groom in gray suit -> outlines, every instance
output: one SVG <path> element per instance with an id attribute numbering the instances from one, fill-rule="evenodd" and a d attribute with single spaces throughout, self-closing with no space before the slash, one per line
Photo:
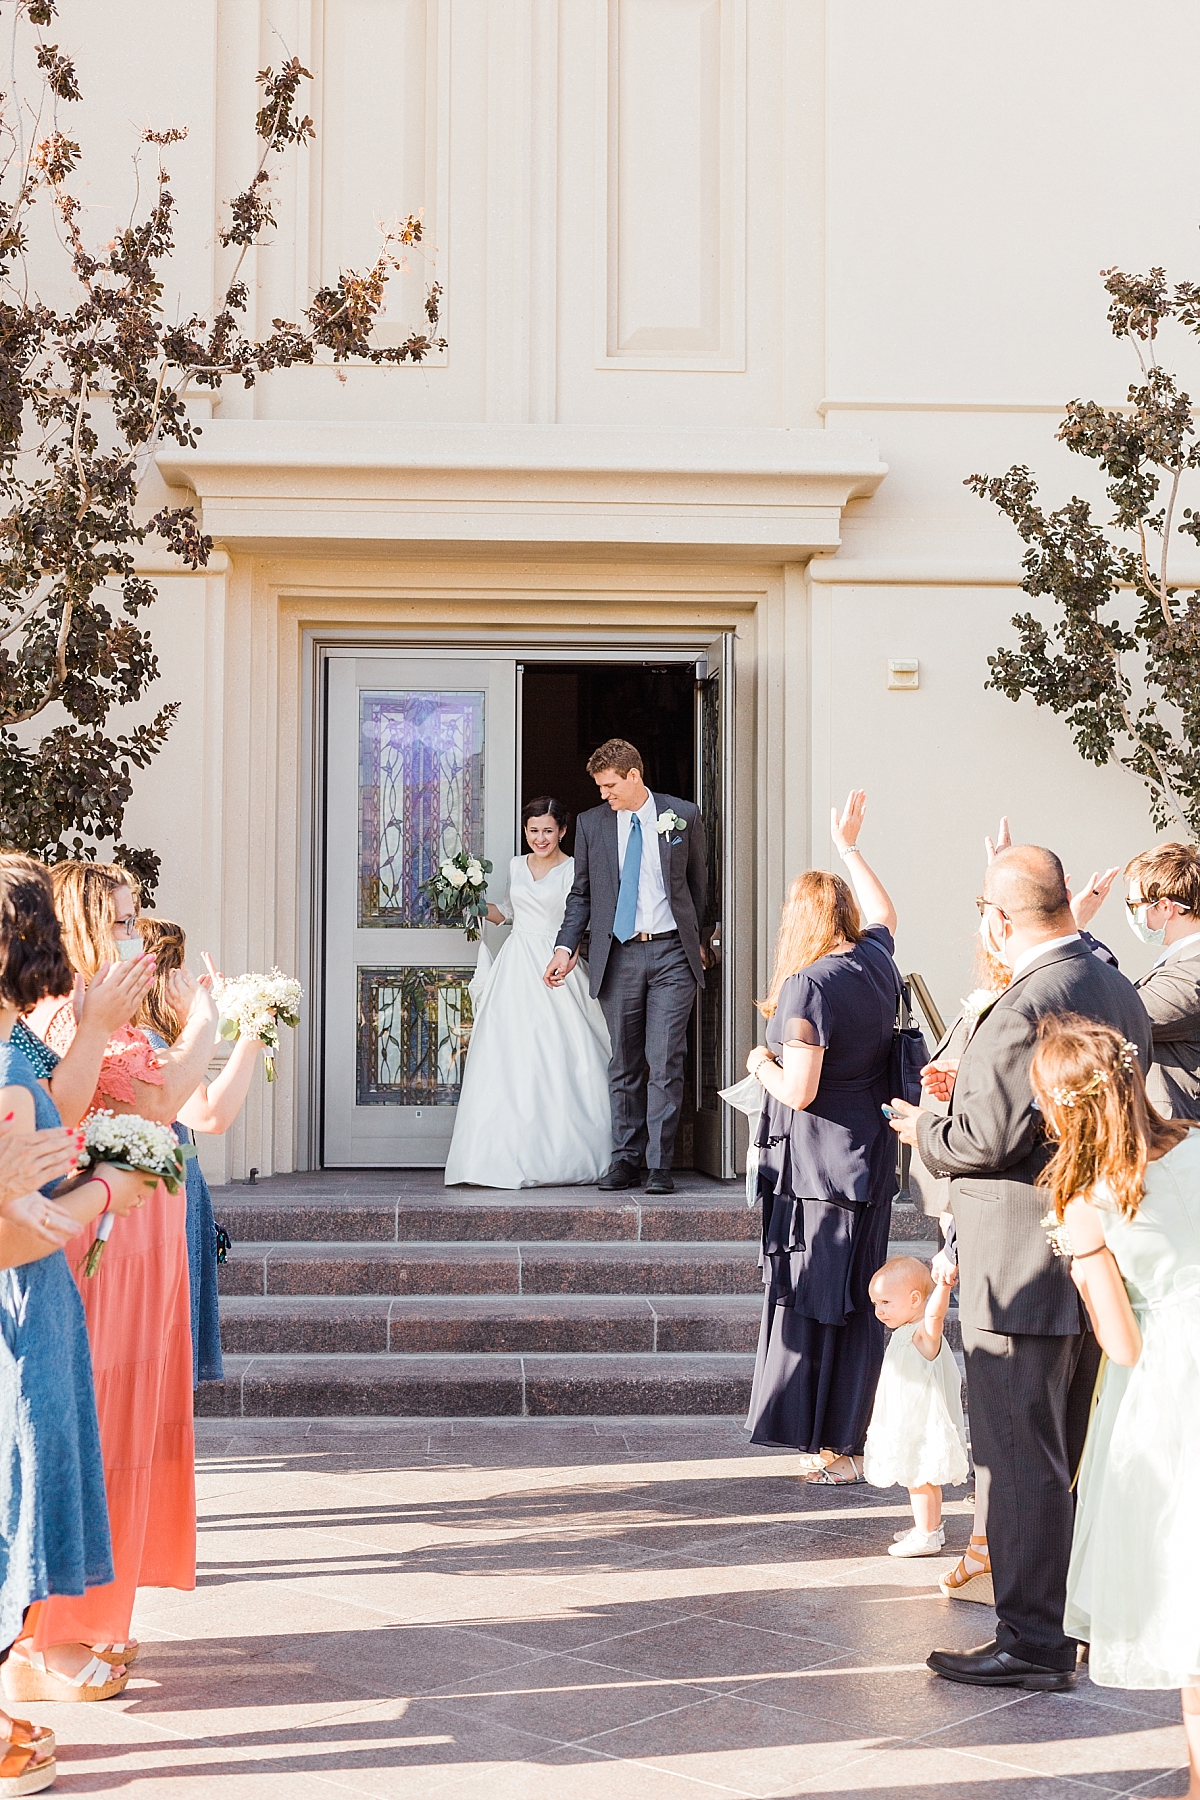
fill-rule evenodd
<path id="1" fill-rule="evenodd" d="M 614 1160 L 598 1186 L 607 1191 L 638 1187 L 643 1159 L 648 1169 L 647 1193 L 665 1194 L 675 1191 L 670 1169 L 682 1102 L 687 1026 L 705 970 L 701 939 L 707 899 L 707 865 L 703 823 L 695 804 L 646 789 L 640 752 L 622 739 L 611 739 L 594 752 L 586 766 L 599 788 L 602 803 L 578 816 L 574 849 L 575 875 L 553 957 L 543 977 L 549 988 L 559 987 L 575 963 L 583 933 L 590 928 L 590 990 L 604 1011 L 612 1046 L 609 1075 Z"/>

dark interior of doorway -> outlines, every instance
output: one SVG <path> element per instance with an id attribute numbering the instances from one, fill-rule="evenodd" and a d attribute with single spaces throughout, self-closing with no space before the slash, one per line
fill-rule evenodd
<path id="1" fill-rule="evenodd" d="M 696 677 L 693 663 L 564 663 L 525 663 L 522 678 L 521 802 L 546 794 L 561 800 L 572 814 L 572 828 L 563 842 L 569 853 L 573 850 L 573 821 L 579 812 L 596 805 L 600 796 L 585 766 L 594 749 L 611 737 L 622 737 L 635 746 L 643 757 L 647 786 L 687 801 L 695 798 Z M 685 1169 L 693 1165 L 693 1025 L 690 1029 L 682 1112 L 673 1165 Z"/>

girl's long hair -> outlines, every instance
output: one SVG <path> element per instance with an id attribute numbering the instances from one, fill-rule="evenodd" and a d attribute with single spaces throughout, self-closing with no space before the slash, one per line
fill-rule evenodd
<path id="1" fill-rule="evenodd" d="M 1163 1119 L 1150 1104 L 1134 1048 L 1114 1028 L 1073 1014 L 1044 1017 L 1031 1066 L 1032 1086 L 1050 1137 L 1057 1141 L 1053 1158 L 1038 1176 L 1038 1185 L 1048 1189 L 1059 1221 L 1071 1200 L 1103 1189 L 1127 1220 L 1135 1216 L 1140 1205 L 1149 1152 L 1164 1153 L 1182 1141 L 1192 1127 L 1189 1121 Z"/>
<path id="2" fill-rule="evenodd" d="M 44 996 L 70 993 L 72 985 L 72 972 L 64 952 L 59 924 L 55 915 L 49 873 L 41 863 L 20 853 L 1 853 L 0 858 L 0 1002 L 21 1012 L 31 1010 Z"/>
<path id="3" fill-rule="evenodd" d="M 838 942 L 858 943 L 863 935 L 858 905 L 851 888 L 840 875 L 821 870 L 806 870 L 793 880 L 781 912 L 771 978 L 767 995 L 757 1004 L 765 1018 L 774 1017 L 783 983 L 790 977 L 825 955 Z"/>
<path id="4" fill-rule="evenodd" d="M 63 944 L 73 969 L 90 980 L 102 962 L 118 961 L 113 929 L 114 919 L 113 895 L 122 885 L 131 891 L 136 909 L 140 910 L 140 887 L 136 877 L 120 866 L 82 861 L 68 861 L 55 864 L 50 871 L 55 907 L 61 928 Z"/>
<path id="5" fill-rule="evenodd" d="M 139 1026 L 156 1030 L 170 1045 L 175 1042 L 181 1030 L 181 1022 L 170 1001 L 168 987 L 170 974 L 183 966 L 186 949 L 186 937 L 182 927 L 171 921 L 149 914 L 144 914 L 138 919 L 145 952 L 156 957 L 155 983 L 147 995 L 136 1021 Z"/>

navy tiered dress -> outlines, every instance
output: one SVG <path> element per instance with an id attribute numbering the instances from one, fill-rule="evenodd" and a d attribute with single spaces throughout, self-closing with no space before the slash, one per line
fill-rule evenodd
<path id="1" fill-rule="evenodd" d="M 825 1051 L 817 1094 L 806 1109 L 797 1111 L 767 1095 L 758 1130 L 765 1300 L 747 1426 L 754 1443 L 861 1454 L 887 1338 L 868 1295 L 868 1282 L 887 1257 L 892 1197 L 895 1193 L 896 1142 L 880 1108 L 890 1097 L 889 1069 L 900 984 L 889 931 L 872 925 L 849 953 L 825 956 L 785 982 L 765 1035 L 774 1054 L 806 1024 Z"/>
<path id="2" fill-rule="evenodd" d="M 64 1252 L 60 1250 L 37 1261 L 0 1272 L 0 1648 L 11 1644 L 19 1634 L 25 1609 L 52 1594 L 77 1595 L 113 1579 L 109 1526 L 88 1338 L 82 1304 Z M 23 1086 L 33 1094 L 37 1129 L 56 1127 L 61 1123 L 56 1105 L 39 1083 L 31 1063 L 16 1044 L 0 1042 L 0 1086 Z M 90 1235 L 70 1241 L 75 1256 L 84 1255 Z"/>

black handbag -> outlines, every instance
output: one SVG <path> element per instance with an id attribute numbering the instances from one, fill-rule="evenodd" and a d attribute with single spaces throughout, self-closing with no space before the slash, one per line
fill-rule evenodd
<path id="1" fill-rule="evenodd" d="M 889 1067 L 889 1097 L 902 1099 L 914 1105 L 920 1105 L 921 1095 L 920 1071 L 932 1058 L 921 1029 L 914 1023 L 908 986 L 902 982 L 897 999 L 897 1011 Z"/>

